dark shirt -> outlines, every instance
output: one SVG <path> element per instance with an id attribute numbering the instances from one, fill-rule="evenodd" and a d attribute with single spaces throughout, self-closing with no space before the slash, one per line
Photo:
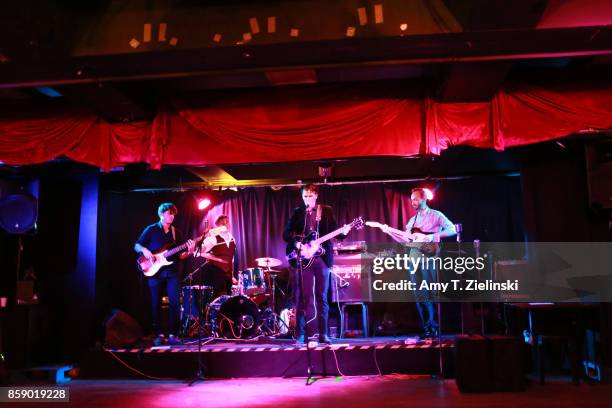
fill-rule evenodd
<path id="1" fill-rule="evenodd" d="M 287 255 L 294 249 L 294 245 L 302 236 L 307 235 L 309 230 L 316 225 L 311 221 L 316 215 L 316 211 L 312 212 L 311 217 L 306 217 L 306 209 L 305 205 L 295 208 L 291 217 L 284 228 L 283 238 L 287 243 Z M 319 236 L 322 236 L 337 229 L 338 227 L 331 206 L 321 205 L 321 220 L 319 224 Z M 333 265 L 333 247 L 330 239 L 321 244 L 322 248 L 326 251 L 322 259 L 327 266 L 331 268 Z M 336 238 L 342 240 L 347 236 L 340 233 Z"/>
<path id="2" fill-rule="evenodd" d="M 166 234 L 160 221 L 146 227 L 136 242 L 150 250 L 154 254 L 171 248 L 182 242 L 182 237 L 179 230 L 175 228 L 176 241 L 172 232 L 172 226 Z M 160 271 L 176 272 L 175 264 L 161 267 Z M 177 261 L 179 258 L 180 252 L 167 259 L 170 261 Z"/>

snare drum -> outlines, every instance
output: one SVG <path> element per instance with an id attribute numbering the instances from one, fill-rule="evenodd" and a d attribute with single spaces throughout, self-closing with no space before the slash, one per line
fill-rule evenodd
<path id="1" fill-rule="evenodd" d="M 242 339 L 249 338 L 255 335 L 261 323 L 261 316 L 256 304 L 250 298 L 243 296 L 232 296 L 224 295 L 217 298 L 210 304 L 207 315 L 207 321 L 211 326 L 214 333 L 220 337 L 224 338 L 235 339 L 240 338 Z"/>
<path id="2" fill-rule="evenodd" d="M 265 293 L 267 288 L 265 280 L 264 271 L 262 268 L 248 268 L 240 272 L 239 279 L 240 284 L 243 288 L 244 294 L 249 295 L 255 295 Z"/>

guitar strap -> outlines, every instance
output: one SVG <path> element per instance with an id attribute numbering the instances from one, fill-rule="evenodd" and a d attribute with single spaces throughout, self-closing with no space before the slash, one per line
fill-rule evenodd
<path id="1" fill-rule="evenodd" d="M 176 243 L 176 236 L 175 227 L 173 226 L 171 226 L 171 229 L 174 242 Z"/>
<path id="2" fill-rule="evenodd" d="M 409 233 L 413 233 L 415 228 L 417 219 L 418 219 L 419 212 L 418 209 L 414 217 L 413 216 L 414 220 L 412 224 L 412 225 L 408 231 Z"/>

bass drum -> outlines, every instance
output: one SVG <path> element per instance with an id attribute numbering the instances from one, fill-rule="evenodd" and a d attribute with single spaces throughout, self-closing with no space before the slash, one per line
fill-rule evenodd
<path id="1" fill-rule="evenodd" d="M 256 335 L 259 329 L 261 322 L 261 316 L 256 304 L 249 298 L 241 295 L 233 296 L 224 295 L 217 298 L 210 304 L 207 314 L 207 321 L 212 329 L 215 336 L 230 339 L 247 339 Z"/>

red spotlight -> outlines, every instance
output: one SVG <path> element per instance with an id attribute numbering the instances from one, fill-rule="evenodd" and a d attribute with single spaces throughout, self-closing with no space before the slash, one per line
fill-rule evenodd
<path id="1" fill-rule="evenodd" d="M 199 210 L 203 210 L 210 206 L 211 202 L 211 200 L 207 198 L 203 198 L 205 199 L 200 199 L 198 203 L 198 208 Z"/>
<path id="2" fill-rule="evenodd" d="M 427 200 L 432 200 L 434 197 L 434 195 L 432 191 L 428 188 L 423 188 L 423 189 L 425 192 Z"/>

